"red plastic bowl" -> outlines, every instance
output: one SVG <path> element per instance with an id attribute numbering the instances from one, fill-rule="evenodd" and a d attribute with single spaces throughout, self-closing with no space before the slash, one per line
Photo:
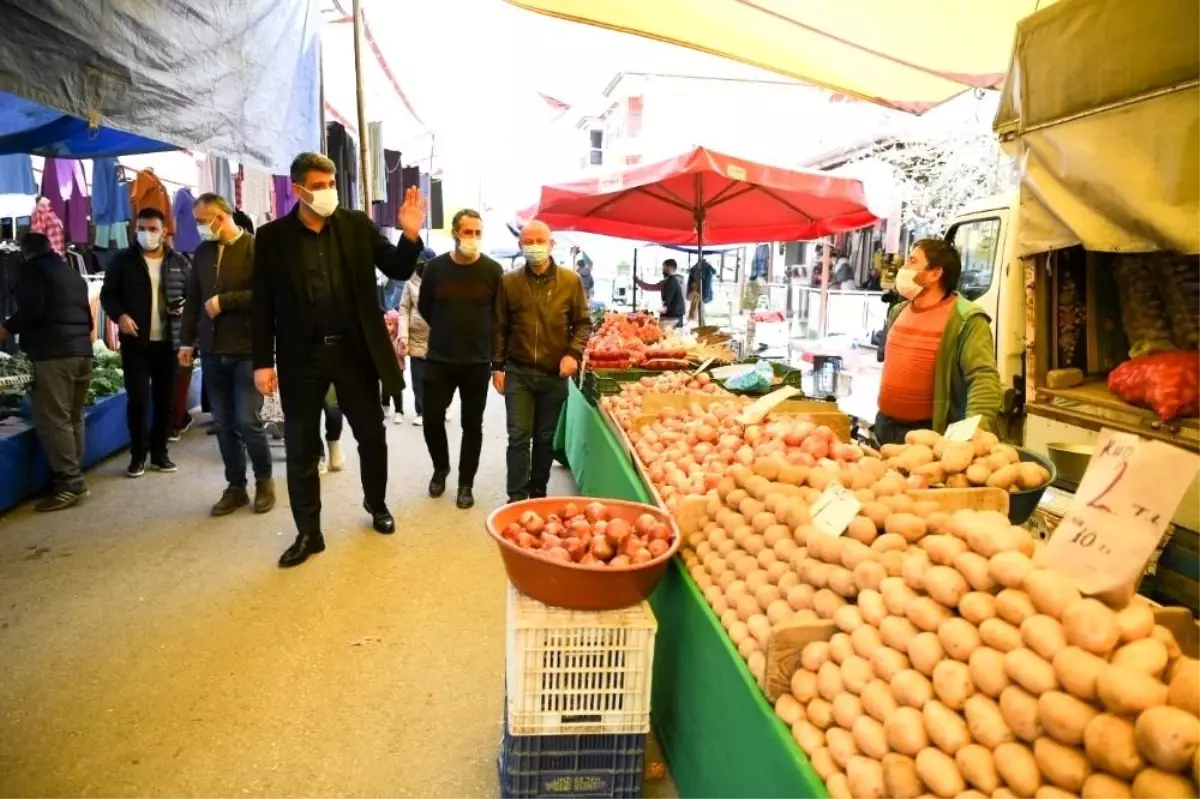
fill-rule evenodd
<path id="1" fill-rule="evenodd" d="M 673 518 L 666 512 L 653 506 L 629 501 L 573 496 L 562 496 L 526 500 L 502 506 L 491 513 L 486 522 L 487 532 L 498 546 L 509 579 L 520 592 L 548 605 L 579 610 L 606 610 L 632 606 L 647 598 L 652 593 L 681 543 L 681 535 Z M 591 502 L 599 502 L 609 509 L 611 517 L 633 522 L 639 515 L 648 514 L 670 526 L 673 536 L 668 551 L 655 560 L 639 565 L 615 569 L 592 567 L 549 560 L 503 539 L 499 533 L 511 522 L 516 522 L 524 511 L 531 510 L 544 517 L 560 511 L 567 502 L 574 502 L 582 507 Z"/>

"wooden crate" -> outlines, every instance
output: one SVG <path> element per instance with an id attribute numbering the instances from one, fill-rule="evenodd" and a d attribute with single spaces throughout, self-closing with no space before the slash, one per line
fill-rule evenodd
<path id="1" fill-rule="evenodd" d="M 847 443 L 851 442 L 851 426 L 849 416 L 838 409 L 836 404 L 817 400 L 786 400 L 775 407 L 771 412 L 772 416 L 801 417 L 816 424 L 828 426 L 832 429 L 839 440 Z M 733 401 L 746 406 L 751 404 L 748 400 L 725 395 L 691 394 L 687 395 L 648 395 L 643 399 L 642 412 L 637 418 L 633 426 L 635 430 L 658 419 L 659 412 L 665 408 L 684 410 L 694 403 L 705 409 L 714 404 Z"/>

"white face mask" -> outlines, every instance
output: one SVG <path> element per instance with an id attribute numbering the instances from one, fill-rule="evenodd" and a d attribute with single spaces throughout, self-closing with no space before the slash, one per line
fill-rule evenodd
<path id="1" fill-rule="evenodd" d="M 153 251 L 158 249 L 161 244 L 162 236 L 161 232 L 146 230 L 138 230 L 136 234 L 137 240 L 142 250 L 147 251 Z"/>
<path id="2" fill-rule="evenodd" d="M 522 246 L 522 252 L 527 262 L 531 265 L 538 266 L 545 262 L 549 255 L 549 246 L 544 244 L 528 244 Z"/>
<path id="3" fill-rule="evenodd" d="M 322 217 L 327 217 L 333 214 L 338 206 L 338 193 L 335 187 L 317 189 L 310 192 L 311 196 L 311 200 L 305 203 L 313 212 Z"/>
<path id="4" fill-rule="evenodd" d="M 906 267 L 898 270 L 895 279 L 895 288 L 899 294 L 909 300 L 915 299 L 923 289 L 915 280 L 918 270 Z"/>
<path id="5" fill-rule="evenodd" d="M 476 239 L 464 239 L 457 242 L 457 247 L 460 253 L 468 258 L 472 258 L 479 254 L 480 242 Z"/>
<path id="6" fill-rule="evenodd" d="M 208 242 L 217 241 L 219 237 L 219 233 L 213 231 L 211 225 L 212 224 L 200 223 L 198 221 L 197 226 L 198 233 L 202 241 Z"/>

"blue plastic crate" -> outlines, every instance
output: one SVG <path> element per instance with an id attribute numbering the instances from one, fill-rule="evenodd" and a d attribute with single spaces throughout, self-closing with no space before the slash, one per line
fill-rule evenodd
<path id="1" fill-rule="evenodd" d="M 511 736 L 506 725 L 498 765 L 501 796 L 505 799 L 524 799 L 528 797 L 640 797 L 642 793 L 647 734 Z"/>

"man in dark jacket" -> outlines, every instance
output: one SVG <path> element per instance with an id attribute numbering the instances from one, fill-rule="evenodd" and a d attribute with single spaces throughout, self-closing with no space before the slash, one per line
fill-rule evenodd
<path id="1" fill-rule="evenodd" d="M 677 262 L 673 259 L 665 259 L 662 264 L 663 280 L 653 283 L 637 280 L 637 285 L 644 290 L 660 292 L 662 304 L 660 311 L 660 325 L 666 330 L 673 330 L 682 326 L 687 307 L 684 291 L 677 273 Z"/>
<path id="2" fill-rule="evenodd" d="M 504 275 L 497 304 L 493 351 L 493 386 L 505 396 L 508 434 L 507 463 L 507 491 L 510 502 L 546 495 L 552 459 L 552 443 L 568 388 L 568 379 L 576 373 L 592 326 L 582 281 L 577 274 L 556 265 L 550 255 L 553 245 L 550 229 L 543 223 L 534 219 L 521 232 L 520 241 L 527 266 Z"/>
<path id="3" fill-rule="evenodd" d="M 91 381 L 93 364 L 91 338 L 92 318 L 86 281 L 53 250 L 47 236 L 31 232 L 22 239 L 21 248 L 25 261 L 18 275 L 16 290 L 17 309 L 0 327 L 0 344 L 10 335 L 18 336 L 20 346 L 32 363 L 34 379 L 30 397 L 35 428 L 53 475 L 53 494 L 35 505 L 37 511 L 56 511 L 79 504 L 89 495 L 82 476 L 82 464 L 85 448 L 83 413 Z"/>
<path id="4" fill-rule="evenodd" d="M 221 517 L 251 503 L 247 487 L 247 452 L 253 468 L 256 483 L 254 512 L 268 513 L 275 505 L 271 452 L 261 414 L 263 399 L 254 386 L 252 358 L 251 309 L 254 237 L 235 223 L 233 208 L 219 194 L 204 193 L 195 201 L 194 214 L 202 242 L 194 254 L 181 328 L 180 365 L 190 368 L 197 345 L 202 355 L 204 373 L 228 487 L 210 512 Z"/>
<path id="5" fill-rule="evenodd" d="M 365 509 L 371 516 L 375 531 L 392 534 L 396 524 L 385 503 L 387 472 L 387 448 L 379 393 L 398 394 L 403 378 L 378 305 L 375 269 L 396 280 L 408 279 L 424 247 L 418 234 L 425 219 L 425 204 L 418 189 L 410 187 L 397 218 L 403 237 L 393 246 L 364 212 L 338 208 L 335 167 L 330 159 L 317 153 L 302 153 L 291 163 L 290 178 L 299 203 L 291 214 L 261 226 L 256 237 L 252 289 L 252 347 L 255 385 L 262 395 L 272 395 L 278 387 L 283 408 L 289 495 L 298 536 L 278 561 L 281 567 L 296 566 L 325 548 L 320 519 L 321 502 L 318 463 L 322 453 L 321 416 L 330 385 L 357 439 Z"/>
<path id="6" fill-rule="evenodd" d="M 178 468 L 169 458 L 167 448 L 172 416 L 180 328 L 189 272 L 188 261 L 165 244 L 166 220 L 160 210 L 147 207 L 138 212 L 136 223 L 136 243 L 118 253 L 106 271 L 101 297 L 102 306 L 110 318 L 117 320 L 128 407 L 128 423 L 131 442 L 131 461 L 126 474 L 135 478 L 144 475 L 148 453 L 151 467 L 160 472 L 174 472 Z M 148 438 L 146 431 L 147 405 L 153 406 Z"/>

